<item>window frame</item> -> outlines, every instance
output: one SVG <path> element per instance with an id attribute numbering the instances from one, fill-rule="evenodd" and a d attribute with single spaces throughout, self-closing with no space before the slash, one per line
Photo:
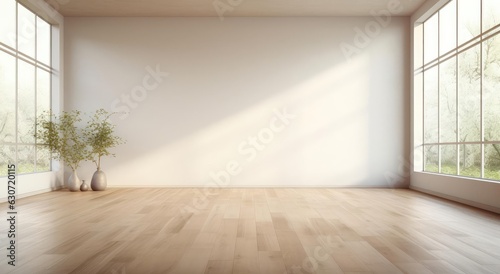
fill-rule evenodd
<path id="1" fill-rule="evenodd" d="M 480 0 L 479 34 L 460 44 L 459 35 L 459 13 L 459 3 L 464 0 L 450 0 L 443 3 L 437 10 L 426 16 L 424 20 L 417 20 L 413 26 L 413 37 L 414 41 L 413 52 L 413 105 L 413 141 L 414 147 L 413 152 L 414 172 L 430 173 L 445 176 L 454 176 L 484 180 L 500 183 L 500 179 L 485 178 L 485 146 L 495 144 L 500 146 L 500 140 L 490 140 L 486 141 L 484 129 L 484 85 L 483 44 L 490 39 L 500 38 L 500 23 L 483 31 L 484 23 L 484 1 Z M 460 128 L 459 91 L 460 87 L 459 76 L 459 56 L 468 50 L 472 49 L 479 45 L 479 70 L 480 74 L 479 81 L 479 115 L 480 127 L 479 131 L 480 137 L 479 141 L 459 141 Z M 455 142 L 441 142 L 441 105 L 441 75 L 440 71 L 441 65 L 454 58 L 455 60 L 455 124 Z M 437 118 L 437 142 L 426 142 L 426 103 L 425 73 L 434 68 L 437 68 Z M 441 54 L 440 44 L 441 36 L 441 24 L 440 11 L 454 2 L 455 6 L 455 47 Z M 480 177 L 461 175 L 461 169 L 460 158 L 462 145 L 480 145 Z M 425 23 L 434 18 L 437 17 L 437 57 L 425 62 Z M 446 146 L 455 146 L 456 162 L 455 161 L 456 174 L 443 173 L 442 166 L 442 148 Z M 426 170 L 426 147 L 437 146 L 437 171 Z"/>
<path id="2" fill-rule="evenodd" d="M 48 98 L 49 110 L 52 106 L 53 102 L 53 93 L 54 69 L 53 65 L 54 49 L 53 41 L 54 29 L 54 25 L 18 0 L 13 0 L 16 6 L 15 11 L 15 49 L 0 41 L 0 51 L 4 54 L 8 54 L 15 59 L 15 78 L 14 82 L 15 98 L 14 97 L 15 123 L 14 142 L 4 142 L 0 141 L 0 145 L 5 146 L 13 146 L 15 149 L 14 158 L 13 160 L 16 165 L 18 175 L 50 172 L 53 170 L 52 159 L 49 152 L 47 169 L 39 170 L 39 152 L 44 145 L 39 143 L 34 138 L 32 142 L 21 142 L 19 139 L 19 125 L 20 121 L 19 108 L 19 63 L 24 62 L 33 67 L 34 73 L 33 77 L 34 85 L 34 106 L 33 110 L 35 117 L 35 124 L 33 129 L 36 131 L 36 121 L 38 114 L 38 102 L 39 92 L 38 79 L 39 69 L 49 73 L 47 86 L 49 94 Z M 20 37 L 21 36 L 19 26 L 19 7 L 21 6 L 34 15 L 34 44 L 35 48 L 34 57 L 30 56 L 19 49 Z M 38 57 L 38 23 L 40 19 L 49 26 L 48 48 L 49 52 L 48 61 L 50 63 L 42 62 Z M 19 170 L 20 146 L 31 146 L 34 150 L 33 168 L 31 171 L 23 172 Z M 0 177 L 4 177 L 8 175 L 0 175 Z"/>

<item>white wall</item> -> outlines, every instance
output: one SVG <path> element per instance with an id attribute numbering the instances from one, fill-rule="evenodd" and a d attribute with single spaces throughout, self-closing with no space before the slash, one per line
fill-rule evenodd
<path id="1" fill-rule="evenodd" d="M 128 115 L 116 115 L 117 133 L 128 142 L 115 150 L 117 158 L 104 158 L 103 165 L 110 186 L 201 186 L 221 184 L 227 186 L 342 186 L 385 187 L 404 186 L 408 181 L 405 159 L 409 159 L 410 120 L 410 37 L 409 18 L 396 17 L 377 34 L 377 20 L 367 18 L 227 18 L 223 23 L 216 18 L 65 18 L 65 108 L 92 111 L 98 108 L 110 110 L 127 110 L 125 97 L 132 95 Z M 356 38 L 360 47 L 349 61 L 339 46 L 343 43 L 354 44 L 358 29 L 364 33 L 365 26 L 374 27 L 371 40 Z M 277 120 L 274 111 L 285 109 L 296 117 L 285 124 Z M 80 178 L 90 180 L 95 168 L 89 162 L 79 169 Z M 147 67 L 170 73 L 156 83 Z M 265 144 L 259 141 L 258 150 L 250 146 L 248 137 L 260 135 Z M 151 90 L 142 93 L 141 86 Z M 271 139 L 270 122 L 274 131 Z"/>
<path id="2" fill-rule="evenodd" d="M 59 13 L 42 0 L 26 0 L 21 2 L 46 20 L 52 24 L 52 65 L 55 71 L 52 77 L 52 108 L 56 111 L 61 110 L 63 103 L 63 92 L 62 88 L 64 84 L 63 69 L 63 59 L 64 53 L 63 45 L 64 19 Z M 59 168 L 59 163 L 53 162 L 53 171 L 49 172 L 29 174 L 25 174 L 16 176 L 16 193 L 19 198 L 53 190 L 63 187 L 63 168 Z M 7 190 L 8 182 L 8 177 L 0 177 L 0 202 L 6 201 L 8 194 Z"/>
<path id="3" fill-rule="evenodd" d="M 418 166 L 416 172 L 412 169 L 410 177 L 410 188 L 423 192 L 488 210 L 500 213 L 500 183 L 491 181 L 481 180 L 470 178 L 463 178 L 459 177 L 420 172 Z M 418 25 L 444 5 L 449 2 L 445 0 L 428 0 L 420 9 L 415 12 L 411 19 L 411 25 Z M 412 148 L 417 149 L 422 146 L 418 137 L 414 137 L 417 132 L 413 132 L 413 124 L 418 123 L 421 115 L 419 108 L 413 113 L 412 120 Z M 421 99 L 412 97 L 412 104 L 417 103 L 422 104 Z M 421 159 L 415 159 L 415 164 L 421 166 L 417 163 L 421 163 Z M 415 154 L 416 158 L 421 158 L 421 155 Z M 420 135 L 421 131 L 417 133 Z"/>

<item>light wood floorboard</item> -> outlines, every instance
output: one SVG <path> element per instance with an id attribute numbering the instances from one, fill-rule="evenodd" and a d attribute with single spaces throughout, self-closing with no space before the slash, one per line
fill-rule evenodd
<path id="1" fill-rule="evenodd" d="M 112 188 L 102 192 L 79 192 L 57 191 L 17 200 L 17 254 L 15 267 L 7 265 L 6 248 L 3 244 L 0 259 L 0 273 L 110 273 L 114 274 L 175 273 L 197 274 L 210 273 L 294 274 L 303 273 L 478 273 L 500 273 L 500 215 L 473 208 L 409 190 L 373 189 L 213 189 L 209 190 L 189 188 L 129 189 Z M 8 222 L 0 220 L 0 242 L 7 244 Z M 7 216 L 7 203 L 0 205 L 1 216 Z"/>

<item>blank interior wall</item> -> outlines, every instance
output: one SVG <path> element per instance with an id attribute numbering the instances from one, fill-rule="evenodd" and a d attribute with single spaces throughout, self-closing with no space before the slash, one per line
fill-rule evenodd
<path id="1" fill-rule="evenodd" d="M 65 18 L 65 108 L 91 112 L 99 108 L 117 112 L 113 117 L 117 133 L 128 142 L 113 150 L 117 157 L 103 158 L 102 167 L 108 176 L 108 185 L 115 186 L 371 186 L 393 187 L 408 183 L 409 133 L 409 79 L 410 37 L 409 18 L 395 17 L 383 22 L 371 17 L 357 18 L 226 18 L 223 22 L 216 18 Z M 86 162 L 78 171 L 81 178 L 90 180 L 95 167 Z"/>

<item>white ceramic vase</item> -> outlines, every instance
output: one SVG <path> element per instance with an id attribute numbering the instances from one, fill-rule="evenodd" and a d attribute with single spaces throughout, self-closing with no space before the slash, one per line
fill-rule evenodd
<path id="1" fill-rule="evenodd" d="M 76 170 L 73 170 L 71 175 L 69 177 L 67 182 L 67 186 L 69 190 L 73 192 L 81 190 L 80 189 L 81 181 L 78 176 L 76 172 Z"/>
<path id="2" fill-rule="evenodd" d="M 83 191 L 88 191 L 89 189 L 89 187 L 85 181 L 86 180 L 82 180 L 82 183 L 80 187 L 80 191 L 85 192 Z"/>
<path id="3" fill-rule="evenodd" d="M 91 180 L 91 186 L 92 190 L 97 191 L 103 191 L 106 189 L 107 185 L 107 181 L 105 173 L 102 170 L 98 169 L 93 175 L 92 179 Z"/>

